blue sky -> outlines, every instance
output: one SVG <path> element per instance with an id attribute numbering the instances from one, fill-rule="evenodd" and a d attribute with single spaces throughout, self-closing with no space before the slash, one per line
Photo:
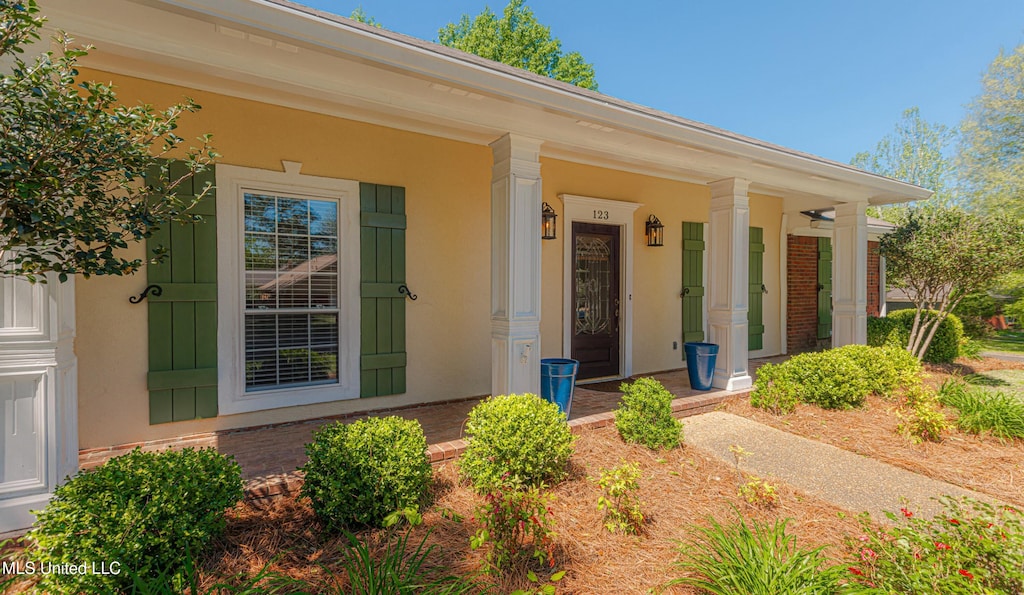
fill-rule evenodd
<path id="1" fill-rule="evenodd" d="M 833 0 L 777 1 L 678 0 L 634 0 L 627 3 L 598 0 L 530 0 L 527 4 L 569 51 L 577 50 L 594 65 L 601 92 L 775 143 L 847 163 L 857 151 L 873 149 L 878 140 L 891 131 L 904 109 L 917 105 L 927 120 L 953 126 L 963 117 L 964 107 L 980 90 L 980 78 L 1000 49 L 1010 50 L 1024 42 L 1024 0 L 864 0 L 844 3 Z M 307 5 L 347 16 L 359 5 L 388 29 L 434 41 L 438 28 L 466 13 L 476 15 L 487 5 L 499 13 L 506 0 L 425 1 L 421 0 L 299 0 Z"/>

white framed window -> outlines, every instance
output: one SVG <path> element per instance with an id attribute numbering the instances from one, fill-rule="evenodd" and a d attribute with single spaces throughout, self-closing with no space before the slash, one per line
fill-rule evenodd
<path id="1" fill-rule="evenodd" d="M 300 175 L 301 164 L 285 162 L 285 173 L 226 165 L 217 165 L 218 283 L 218 403 L 221 414 L 228 414 L 354 398 L 359 396 L 359 184 L 355 181 Z"/>

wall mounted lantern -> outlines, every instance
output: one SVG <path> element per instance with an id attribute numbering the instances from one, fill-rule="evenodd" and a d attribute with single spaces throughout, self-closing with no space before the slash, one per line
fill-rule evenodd
<path id="1" fill-rule="evenodd" d="M 663 246 L 664 236 L 664 226 L 656 216 L 652 214 L 647 220 L 645 234 L 647 238 L 647 245 L 653 247 L 658 247 Z"/>
<path id="2" fill-rule="evenodd" d="M 547 240 L 552 240 L 557 238 L 556 231 L 556 225 L 557 215 L 552 207 L 548 203 L 544 202 L 542 204 L 542 239 Z"/>

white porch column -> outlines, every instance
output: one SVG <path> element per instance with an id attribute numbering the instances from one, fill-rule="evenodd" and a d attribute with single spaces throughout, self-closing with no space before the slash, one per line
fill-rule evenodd
<path id="1" fill-rule="evenodd" d="M 73 345 L 75 330 L 73 277 L 64 284 L 58 283 L 54 275 L 50 275 L 47 283 L 32 285 L 22 277 L 0 276 L 0 534 L 28 528 L 36 517 L 29 511 L 45 508 L 55 487 L 68 475 L 74 475 L 78 468 L 77 409 L 77 371 Z"/>
<path id="2" fill-rule="evenodd" d="M 491 275 L 492 395 L 529 392 L 539 394 L 540 388 L 541 228 L 541 182 L 539 156 L 541 141 L 509 133 L 491 144 L 493 159 L 491 198 L 492 242 Z"/>
<path id="3" fill-rule="evenodd" d="M 733 178 L 710 183 L 711 195 L 709 232 L 709 279 L 708 316 L 710 341 L 719 345 L 712 386 L 729 390 L 742 390 L 751 386 L 752 380 L 748 370 L 749 201 L 747 193 L 749 181 Z"/>
<path id="4" fill-rule="evenodd" d="M 867 246 L 866 201 L 837 204 L 833 234 L 833 348 L 849 344 L 866 344 L 867 340 Z"/>

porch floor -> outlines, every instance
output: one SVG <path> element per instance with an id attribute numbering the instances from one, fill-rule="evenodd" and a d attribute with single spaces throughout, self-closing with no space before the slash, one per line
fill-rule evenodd
<path id="1" fill-rule="evenodd" d="M 234 430 L 139 445 L 134 444 L 102 449 L 80 450 L 80 468 L 87 469 L 137 446 L 154 450 L 169 447 L 213 447 L 223 454 L 234 456 L 242 469 L 243 478 L 248 481 L 250 493 L 256 497 L 273 496 L 293 488 L 294 471 L 306 462 L 304 445 L 311 441 L 313 432 L 324 425 L 339 420 L 335 417 L 308 420 L 263 427 Z M 384 411 L 376 411 L 339 417 L 347 421 L 364 418 L 370 415 L 395 415 L 408 419 L 419 419 L 426 436 L 432 463 L 454 458 L 465 447 L 460 437 L 469 411 L 482 399 L 473 398 L 454 402 Z M 575 429 L 613 424 L 613 413 L 622 395 L 618 389 L 622 380 L 576 385 L 571 410 L 570 423 Z M 653 376 L 677 397 L 672 404 L 677 416 L 691 415 L 712 410 L 718 403 L 739 392 L 716 389 L 701 391 L 691 389 L 685 369 L 643 376 Z M 785 358 L 750 360 L 751 374 L 764 363 Z"/>

